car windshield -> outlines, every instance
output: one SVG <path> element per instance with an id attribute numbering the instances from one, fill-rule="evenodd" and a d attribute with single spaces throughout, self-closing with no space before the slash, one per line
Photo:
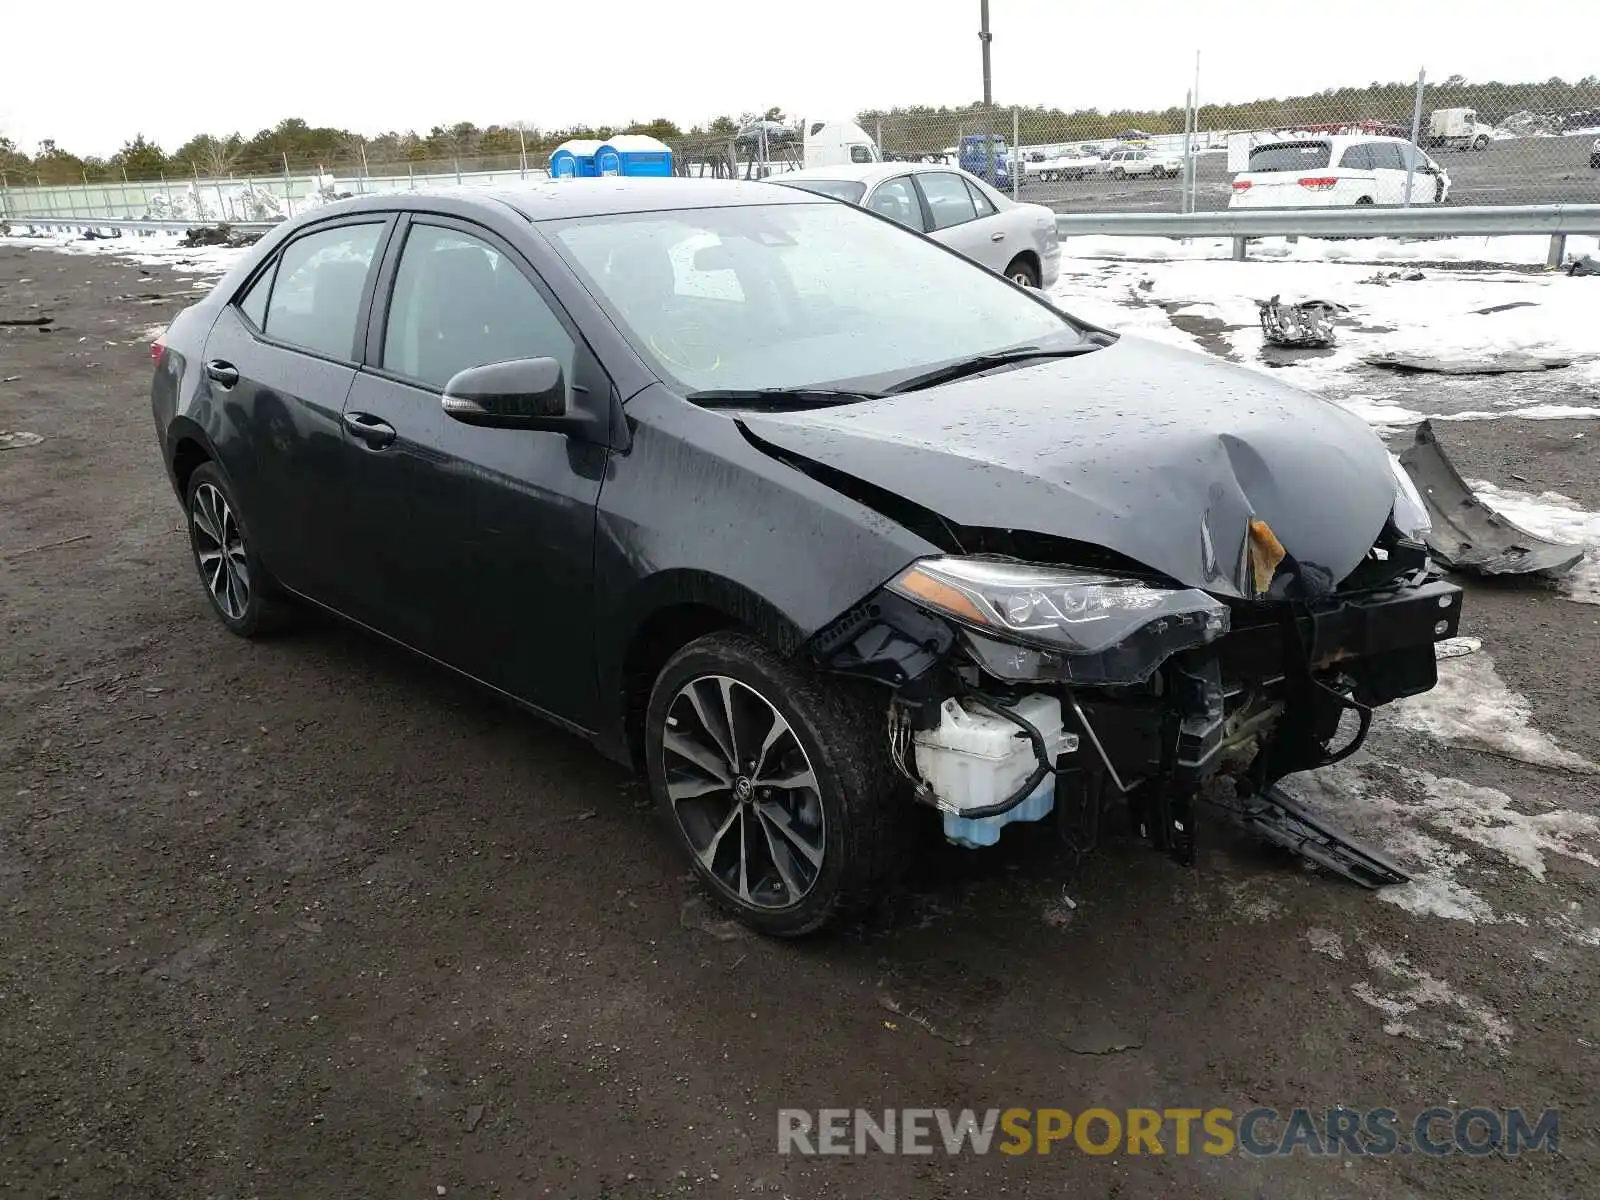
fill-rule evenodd
<path id="1" fill-rule="evenodd" d="M 683 391 L 834 386 L 877 390 L 941 364 L 1025 345 L 1054 349 L 1082 341 L 1081 330 L 1058 312 L 978 265 L 852 205 L 802 202 L 578 217 L 543 223 L 559 252 L 585 281 L 640 354 Z"/>
<path id="2" fill-rule="evenodd" d="M 1331 159 L 1331 143 L 1324 140 L 1289 142 L 1259 146 L 1250 151 L 1248 171 L 1252 173 L 1287 172 L 1327 168 Z"/>
<path id="3" fill-rule="evenodd" d="M 860 203 L 865 193 L 865 184 L 859 181 L 828 179 L 784 179 L 780 176 L 772 181 L 820 195 L 853 203 Z"/>

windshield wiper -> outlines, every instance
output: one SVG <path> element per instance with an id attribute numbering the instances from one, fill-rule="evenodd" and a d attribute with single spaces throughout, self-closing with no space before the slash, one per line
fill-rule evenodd
<path id="1" fill-rule="evenodd" d="M 1100 349 L 1104 343 L 1086 341 L 1067 347 L 1051 350 L 1027 347 L 979 355 L 957 361 L 911 377 L 886 389 L 886 393 L 893 394 L 915 391 L 952 381 L 998 367 L 1034 360 L 1074 357 Z"/>
<path id="2" fill-rule="evenodd" d="M 779 408 L 810 407 L 827 407 L 883 397 L 884 393 L 810 386 L 745 389 L 720 389 L 693 391 L 686 394 L 685 399 L 704 407 L 741 407 L 758 406 Z"/>

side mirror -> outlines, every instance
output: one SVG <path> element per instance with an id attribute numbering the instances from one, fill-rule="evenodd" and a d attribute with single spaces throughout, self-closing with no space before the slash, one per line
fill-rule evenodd
<path id="1" fill-rule="evenodd" d="M 567 390 L 560 364 L 552 357 L 511 360 L 468 368 L 454 375 L 446 385 L 441 406 L 447 415 L 466 424 L 495 428 L 565 430 L 570 424 Z"/>

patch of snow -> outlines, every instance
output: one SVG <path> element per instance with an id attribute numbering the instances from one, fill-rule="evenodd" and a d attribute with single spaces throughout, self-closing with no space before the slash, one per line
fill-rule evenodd
<path id="1" fill-rule="evenodd" d="M 1409 963 L 1404 955 L 1396 955 L 1378 946 L 1367 946 L 1367 964 L 1387 978 L 1376 982 L 1362 981 L 1352 986 L 1352 993 L 1384 1015 L 1384 1033 L 1461 1050 L 1469 1040 L 1503 1051 L 1513 1035 L 1511 1023 L 1481 1000 L 1456 990 L 1452 985 Z"/>
<path id="2" fill-rule="evenodd" d="M 1469 481 L 1469 486 L 1484 503 L 1530 533 L 1556 541 L 1584 547 L 1585 555 L 1582 561 L 1560 579 L 1558 588 L 1565 597 L 1581 603 L 1600 604 L 1600 513 L 1585 511 L 1571 498 L 1556 492 L 1546 492 L 1535 495 L 1501 487 L 1486 481 Z"/>
<path id="3" fill-rule="evenodd" d="M 1480 410 L 1433 416 L 1432 420 L 1453 421 L 1476 421 L 1509 418 L 1537 420 L 1600 419 L 1600 408 L 1557 404 L 1545 404 L 1502 410 Z"/>
<path id="4" fill-rule="evenodd" d="M 1557 745 L 1548 735 L 1531 726 L 1532 708 L 1525 697 L 1509 688 L 1499 677 L 1490 654 L 1482 652 L 1439 662 L 1437 685 L 1429 692 L 1403 699 L 1379 711 L 1378 724 L 1385 724 L 1420 733 L 1446 743 L 1486 750 L 1535 765 L 1552 766 L 1585 773 L 1600 772 L 1600 766 Z"/>
<path id="5" fill-rule="evenodd" d="M 1376 428 L 1416 424 L 1426 419 L 1426 414 L 1405 408 L 1372 395 L 1360 394 L 1334 397 L 1337 403 Z"/>
<path id="6" fill-rule="evenodd" d="M 251 251 L 249 247 L 205 246 L 187 248 L 179 244 L 182 235 L 174 233 L 126 234 L 122 237 L 87 239 L 76 233 L 55 233 L 44 237 L 18 237 L 0 238 L 0 245 L 77 254 L 101 254 L 125 257 L 140 265 L 163 265 L 176 271 L 214 277 L 222 275 Z"/>
<path id="7" fill-rule="evenodd" d="M 1313 951 L 1336 961 L 1343 961 L 1346 956 L 1342 938 L 1338 933 L 1332 930 L 1313 927 L 1306 932 L 1305 939 Z"/>
<path id="8" fill-rule="evenodd" d="M 1279 262 L 1342 262 L 1353 263 L 1440 262 L 1543 266 L 1550 240 L 1542 234 L 1423 239 L 1372 238 L 1326 239 L 1303 237 L 1292 243 L 1281 237 L 1252 240 L 1249 253 Z M 1231 258 L 1232 238 L 1220 237 L 1182 239 L 1146 236 L 1076 235 L 1062 238 L 1063 254 L 1070 258 L 1161 261 L 1181 261 Z M 1568 239 L 1569 254 L 1595 253 L 1600 238 L 1572 236 Z"/>
<path id="9" fill-rule="evenodd" d="M 1553 930 L 1566 940 L 1584 946 L 1593 948 L 1600 947 L 1600 926 L 1589 926 L 1582 924 L 1569 913 L 1560 913 L 1545 919 L 1545 925 Z M 1574 902 L 1570 907 L 1575 910 L 1579 907 Z"/>
<path id="10" fill-rule="evenodd" d="M 1520 811 L 1510 796 L 1499 789 L 1483 787 L 1413 768 L 1396 767 L 1401 776 L 1423 789 L 1422 816 L 1428 825 L 1493 851 L 1542 882 L 1546 878 L 1546 854 L 1556 854 L 1600 868 L 1595 851 L 1600 848 L 1600 820 L 1590 814 L 1552 807 L 1545 811 L 1531 814 Z"/>

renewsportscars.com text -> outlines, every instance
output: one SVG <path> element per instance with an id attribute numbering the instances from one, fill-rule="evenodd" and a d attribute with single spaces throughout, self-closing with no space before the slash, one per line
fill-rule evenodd
<path id="1" fill-rule="evenodd" d="M 1060 1108 L 956 1109 L 943 1108 L 778 1110 L 778 1153 L 803 1155 L 932 1154 L 962 1155 L 1080 1153 L 1090 1155 L 1244 1155 L 1252 1157 L 1309 1156 L 1463 1155 L 1478 1156 L 1558 1151 L 1559 1111 L 1550 1108 L 1531 1116 L 1520 1108 L 1428 1106 L 1406 1117 L 1393 1108 L 1356 1109 L 1339 1106 L 1321 1110 L 1256 1108 L 1237 1113 L 1226 1108 L 1089 1108 L 1076 1112 Z"/>

